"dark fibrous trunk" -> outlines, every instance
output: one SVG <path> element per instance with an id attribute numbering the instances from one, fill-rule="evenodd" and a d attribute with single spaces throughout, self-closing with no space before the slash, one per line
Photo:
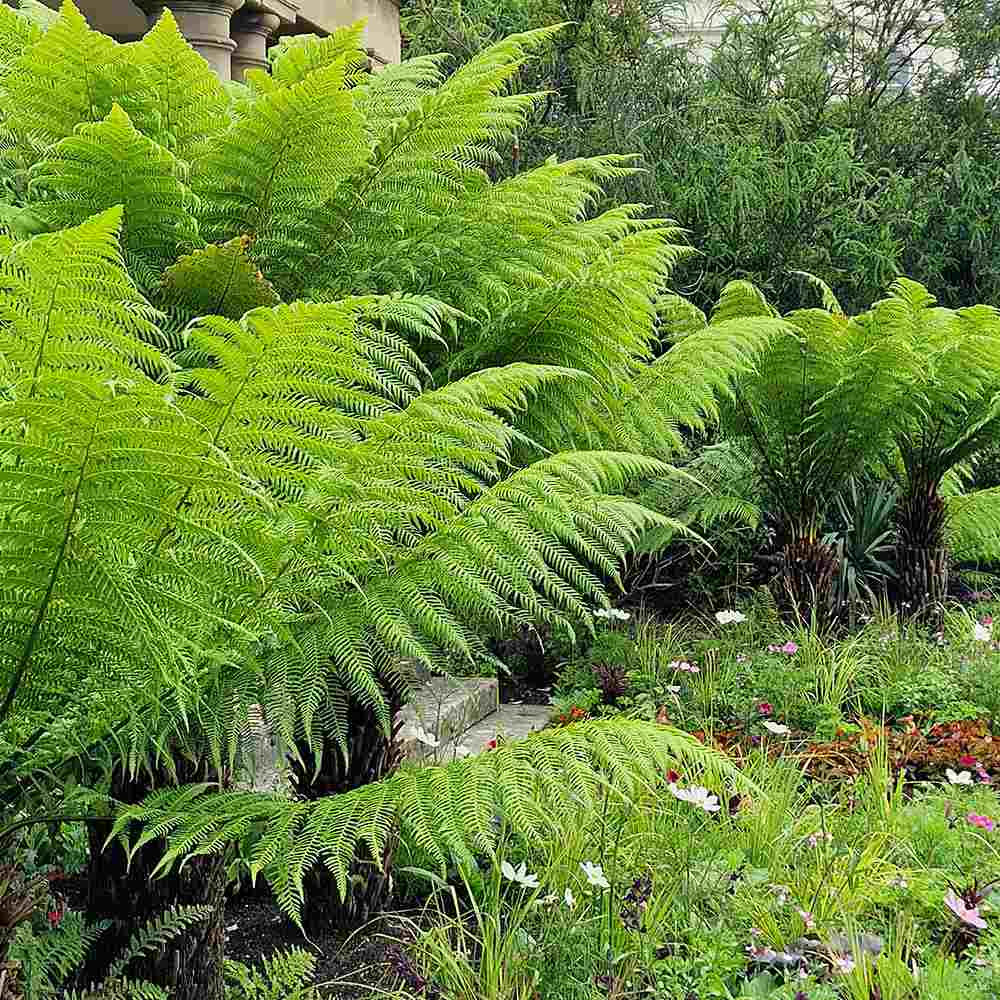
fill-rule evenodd
<path id="1" fill-rule="evenodd" d="M 814 621 L 818 628 L 824 628 L 830 623 L 835 612 L 835 587 L 838 562 L 835 550 L 830 546 L 814 538 L 797 538 L 786 543 L 781 549 L 778 573 L 772 583 L 772 589 L 778 606 L 791 617 L 808 624 Z"/>
<path id="2" fill-rule="evenodd" d="M 347 711 L 348 753 L 328 736 L 323 739 L 321 763 L 317 774 L 316 758 L 306 743 L 297 745 L 302 762 L 293 758 L 289 760 L 294 789 L 299 796 L 311 800 L 344 793 L 385 778 L 394 772 L 400 763 L 400 753 L 394 737 L 387 737 L 370 707 L 349 698 Z M 304 921 L 307 930 L 358 928 L 383 909 L 391 896 L 393 843 L 391 837 L 381 857 L 373 858 L 367 848 L 361 848 L 349 868 L 346 898 L 342 899 L 333 876 L 322 864 L 317 865 L 305 880 L 306 899 Z M 398 694 L 385 692 L 394 719 L 402 701 Z"/>
<path id="3" fill-rule="evenodd" d="M 947 594 L 949 579 L 949 554 L 945 541 L 947 511 L 943 499 L 938 495 L 936 483 L 922 483 L 914 482 L 900 501 L 897 513 L 897 563 L 898 571 L 897 600 L 902 614 L 932 624 L 939 624 Z"/>
<path id="4" fill-rule="evenodd" d="M 135 931 L 174 907 L 209 907 L 210 916 L 173 936 L 165 946 L 153 954 L 136 960 L 125 970 L 128 977 L 148 981 L 168 989 L 173 1000 L 224 1000 L 224 901 L 226 885 L 226 858 L 222 856 L 199 857 L 159 878 L 152 875 L 165 853 L 165 842 L 157 839 L 143 846 L 130 860 L 118 840 L 104 846 L 112 825 L 111 820 L 90 826 L 90 855 L 88 875 L 88 915 L 93 919 L 107 919 L 111 924 L 101 937 L 99 948 L 84 970 L 85 983 L 101 981 L 110 962 L 117 958 Z M 164 774 L 129 776 L 116 769 L 112 782 L 111 797 L 123 804 L 138 803 L 155 788 L 167 784 Z M 207 776 L 188 764 L 182 777 L 184 781 L 205 780 Z"/>

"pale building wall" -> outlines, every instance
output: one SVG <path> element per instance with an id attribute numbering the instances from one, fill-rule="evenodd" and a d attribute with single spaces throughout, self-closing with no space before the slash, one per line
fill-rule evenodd
<path id="1" fill-rule="evenodd" d="M 693 53 L 695 58 L 707 61 L 722 38 L 726 17 L 719 10 L 719 4 L 714 0 L 688 0 L 683 18 L 672 17 L 670 27 L 663 31 L 664 40 L 677 43 L 694 41 Z M 955 53 L 942 47 L 927 47 L 914 53 L 911 60 L 916 67 L 932 63 L 948 71 L 955 63 Z"/>

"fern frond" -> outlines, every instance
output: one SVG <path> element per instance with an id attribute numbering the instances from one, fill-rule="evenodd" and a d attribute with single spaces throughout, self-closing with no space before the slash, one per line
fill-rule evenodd
<path id="1" fill-rule="evenodd" d="M 182 257 L 164 271 L 157 298 L 181 328 L 197 317 L 213 315 L 239 321 L 247 312 L 262 307 L 276 305 L 280 298 L 247 253 L 248 239 L 238 238 L 221 245 L 213 244 Z"/>
<path id="2" fill-rule="evenodd" d="M 120 49 L 112 39 L 90 28 L 71 0 L 63 0 L 58 19 L 22 51 L 2 80 L 0 95 L 4 108 L 6 128 L 15 138 L 28 160 L 34 159 L 30 153 L 72 135 L 79 124 L 104 118 L 116 98 L 129 110 L 124 66 Z"/>
<path id="3" fill-rule="evenodd" d="M 966 561 L 993 561 L 1000 558 L 1000 488 L 992 488 L 946 497 L 947 517 L 946 523 L 948 542 L 957 558 Z"/>
<path id="4" fill-rule="evenodd" d="M 165 8 L 156 23 L 138 42 L 126 47 L 130 62 L 140 70 L 143 88 L 149 95 L 149 113 L 143 123 L 145 134 L 189 165 L 197 161 L 208 143 L 229 125 L 228 96 L 218 77 L 183 37 L 170 10 Z"/>
<path id="5" fill-rule="evenodd" d="M 106 973 L 106 979 L 115 980 L 123 975 L 132 961 L 143 956 L 157 953 L 168 943 L 193 925 L 204 921 L 212 916 L 212 908 L 208 906 L 182 906 L 178 905 L 152 917 L 135 931 L 119 954 L 115 956 Z"/>
<path id="6" fill-rule="evenodd" d="M 71 227 L 108 208 L 121 205 L 123 212 L 121 241 L 126 254 L 139 258 L 146 266 L 160 270 L 177 257 L 177 248 L 188 249 L 199 241 L 194 214 L 195 202 L 185 184 L 186 166 L 163 147 L 138 132 L 127 115 L 116 103 L 107 117 L 97 123 L 81 125 L 75 134 L 59 142 L 29 173 L 28 201 L 32 209 L 53 228 Z"/>
<path id="7" fill-rule="evenodd" d="M 265 831 L 250 852 L 250 872 L 268 879 L 285 913 L 297 920 L 304 876 L 314 864 L 325 864 L 345 887 L 346 869 L 358 848 L 367 844 L 376 858 L 381 857 L 389 837 L 397 830 L 405 843 L 425 853 L 444 869 L 451 857 L 467 858 L 471 849 L 491 850 L 497 836 L 489 821 L 497 814 L 525 835 L 546 834 L 555 822 L 596 806 L 607 787 L 627 796 L 656 787 L 670 766 L 704 771 L 708 784 L 747 782 L 721 755 L 684 733 L 648 722 L 581 723 L 541 732 L 523 741 L 502 744 L 498 749 L 438 767 L 407 769 L 382 782 L 314 802 L 291 802 L 282 798 L 250 793 L 210 794 L 208 786 L 161 791 L 118 814 L 115 830 L 120 834 L 134 821 L 165 834 L 169 846 L 160 870 L 182 863 L 188 858 L 220 849 L 219 831 L 234 824 Z M 144 833 L 132 849 L 149 837 Z"/>
<path id="8" fill-rule="evenodd" d="M 266 93 L 253 102 L 252 112 L 241 116 L 215 141 L 193 171 L 192 187 L 202 202 L 200 217 L 204 237 L 210 242 L 224 242 L 243 235 L 251 237 L 251 250 L 269 279 L 283 291 L 295 282 L 295 271 L 303 258 L 302 244 L 312 215 L 363 162 L 366 152 L 362 119 L 353 106 L 352 96 L 345 88 L 348 59 L 346 55 L 291 85 Z"/>
<path id="9" fill-rule="evenodd" d="M 363 42 L 364 21 L 359 21 L 349 26 L 343 27 L 324 37 L 313 35 L 293 35 L 284 37 L 269 52 L 271 67 L 270 78 L 273 87 L 288 87 L 299 83 L 312 73 L 331 65 L 343 63 L 345 70 L 345 84 L 356 85 L 362 78 L 361 71 L 367 67 L 368 59 L 364 51 Z"/>

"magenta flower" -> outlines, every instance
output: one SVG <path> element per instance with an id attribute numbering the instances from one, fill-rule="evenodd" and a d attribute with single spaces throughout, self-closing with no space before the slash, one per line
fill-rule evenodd
<path id="1" fill-rule="evenodd" d="M 980 914 L 977 906 L 971 906 L 950 888 L 944 899 L 944 903 L 961 922 L 969 926 L 979 929 L 985 929 L 987 924 Z"/>
<path id="2" fill-rule="evenodd" d="M 773 714 L 773 706 L 768 702 L 765 701 L 758 704 L 757 709 L 761 716 L 769 716 Z"/>
<path id="3" fill-rule="evenodd" d="M 967 815 L 967 821 L 972 825 L 984 830 L 991 833 L 995 828 L 995 823 L 990 817 L 973 813 Z"/>

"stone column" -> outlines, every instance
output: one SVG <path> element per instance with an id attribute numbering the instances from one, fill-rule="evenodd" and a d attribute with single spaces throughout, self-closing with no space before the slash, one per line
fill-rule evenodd
<path id="1" fill-rule="evenodd" d="M 245 0 L 150 0 L 135 0 L 136 4 L 147 14 L 150 26 L 154 25 L 166 7 L 171 10 L 183 35 L 223 81 L 230 80 L 232 73 L 232 56 L 237 46 L 230 36 L 230 21 L 234 13 L 243 6 Z"/>
<path id="2" fill-rule="evenodd" d="M 232 79 L 243 82 L 247 69 L 258 68 L 267 71 L 269 67 L 267 56 L 267 40 L 279 27 L 281 20 L 278 15 L 262 8 L 256 0 L 248 0 L 248 4 L 235 15 L 232 22 L 231 33 L 236 48 L 232 56 Z"/>

